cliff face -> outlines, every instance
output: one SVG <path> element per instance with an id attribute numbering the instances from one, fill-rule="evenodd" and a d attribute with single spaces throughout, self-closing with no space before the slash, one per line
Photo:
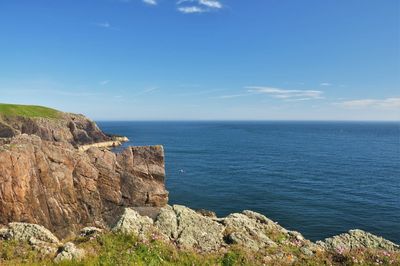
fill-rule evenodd
<path id="1" fill-rule="evenodd" d="M 60 113 L 59 118 L 49 118 L 14 116 L 10 116 L 0 115 L 0 138 L 8 138 L 23 134 L 31 134 L 39 136 L 42 140 L 61 142 L 68 142 L 75 146 L 94 143 L 98 142 L 111 141 L 111 137 L 103 133 L 94 122 L 82 115 L 65 113 Z"/>
<path id="2" fill-rule="evenodd" d="M 161 207 L 166 205 L 168 200 L 168 193 L 165 188 L 164 152 L 162 146 L 142 147 L 130 147 L 117 155 L 110 151 L 92 147 L 85 151 L 77 149 L 74 145 L 96 141 L 102 141 L 108 138 L 92 121 L 78 115 L 65 114 L 65 119 L 58 120 L 18 117 L 11 120 L 3 120 L 3 125 L 8 125 L 13 134 L 9 134 L 10 138 L 0 139 L 0 224 L 6 224 L 10 222 L 25 222 L 43 225 L 61 238 L 71 236 L 84 226 L 107 227 L 113 225 L 125 207 Z"/>

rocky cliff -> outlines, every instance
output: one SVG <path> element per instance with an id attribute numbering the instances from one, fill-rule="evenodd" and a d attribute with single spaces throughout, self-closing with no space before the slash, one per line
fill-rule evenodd
<path id="1" fill-rule="evenodd" d="M 72 236 L 83 226 L 96 226 L 106 228 L 114 224 L 125 207 L 161 207 L 167 205 L 168 193 L 165 188 L 164 152 L 162 146 L 142 147 L 128 147 L 118 155 L 106 149 L 99 149 L 95 143 L 92 148 L 87 144 L 111 139 L 99 129 L 95 123 L 80 115 L 60 113 L 59 118 L 33 118 L 18 116 L 3 116 L 0 123 L 0 157 L 0 224 L 6 224 L 10 222 L 24 222 L 43 225 L 61 238 Z M 79 144 L 86 144 L 83 150 Z"/>
<path id="2" fill-rule="evenodd" d="M 10 138 L 21 134 L 38 135 L 42 140 L 61 142 L 68 142 L 75 146 L 100 142 L 113 141 L 112 137 L 102 132 L 94 122 L 82 115 L 59 112 L 57 116 L 49 118 L 45 117 L 33 117 L 9 115 L 0 114 L 0 138 Z"/>
<path id="3" fill-rule="evenodd" d="M 79 151 L 70 144 L 65 142 L 54 142 L 46 141 L 34 135 L 27 135 L 23 134 L 3 142 L 0 151 L 0 223 L 7 223 L 13 221 L 20 221 L 40 224 L 53 231 L 60 237 L 66 237 L 85 225 L 105 226 L 112 224 L 124 206 L 164 206 L 168 200 L 168 195 L 164 185 L 164 155 L 162 146 L 146 147 L 130 147 L 117 155 L 107 150 L 101 150 L 94 147 L 84 152 Z"/>

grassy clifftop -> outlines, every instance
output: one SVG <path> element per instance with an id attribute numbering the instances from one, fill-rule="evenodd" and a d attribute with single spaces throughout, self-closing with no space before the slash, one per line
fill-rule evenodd
<path id="1" fill-rule="evenodd" d="M 52 118 L 57 118 L 60 116 L 61 112 L 47 107 L 30 105 L 4 104 L 0 103 L 0 116 L 14 116 L 31 117 Z"/>

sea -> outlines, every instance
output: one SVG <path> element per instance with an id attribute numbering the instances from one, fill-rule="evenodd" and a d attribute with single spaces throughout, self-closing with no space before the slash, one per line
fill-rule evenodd
<path id="1" fill-rule="evenodd" d="M 249 209 L 263 214 L 288 229 L 299 231 L 307 238 L 316 241 L 357 228 L 382 236 L 400 244 L 400 122 L 303 122 L 279 121 L 245 122 L 241 121 L 181 122 L 114 122 L 100 121 L 99 125 L 105 132 L 127 136 L 131 140 L 123 146 L 132 145 L 138 146 L 160 144 L 164 145 L 166 160 L 166 185 L 170 195 L 170 204 L 180 204 L 195 209 L 205 209 L 214 211 L 219 217 Z"/>

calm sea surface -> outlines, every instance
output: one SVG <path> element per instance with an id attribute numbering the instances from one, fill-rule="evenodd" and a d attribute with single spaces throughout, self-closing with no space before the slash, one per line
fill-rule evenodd
<path id="1" fill-rule="evenodd" d="M 220 216 L 246 209 L 257 211 L 278 222 L 286 228 L 299 231 L 312 240 L 322 239 L 355 228 L 363 229 L 400 243 L 400 123 L 330 122 L 99 122 L 100 127 L 106 132 L 128 136 L 131 141 L 126 145 L 147 145 L 160 144 L 164 145 L 166 156 L 167 188 L 170 192 L 170 204 L 177 203 L 191 207 L 213 210 Z"/>

